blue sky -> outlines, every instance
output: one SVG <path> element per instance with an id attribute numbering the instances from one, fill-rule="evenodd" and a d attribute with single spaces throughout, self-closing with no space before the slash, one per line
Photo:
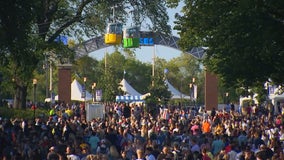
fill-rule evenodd
<path id="1" fill-rule="evenodd" d="M 152 63 L 154 53 L 156 56 L 157 57 L 162 58 L 167 60 L 168 61 L 173 58 L 178 57 L 181 55 L 181 51 L 168 47 L 157 45 L 156 46 L 156 47 L 151 46 L 138 48 L 135 49 L 136 58 L 140 61 L 147 63 Z M 111 53 L 115 50 L 114 49 L 113 47 L 106 47 L 108 48 L 101 49 L 97 51 L 91 53 L 88 55 L 98 60 L 101 60 L 106 52 Z M 169 24 L 173 27 L 172 28 L 174 27 L 174 23 L 173 23 L 175 20 L 174 15 L 181 10 L 183 4 L 181 2 L 180 4 L 177 8 L 173 9 L 168 9 L 169 20 Z M 178 37 L 177 32 L 178 31 L 172 30 L 172 33 L 173 35 Z"/>

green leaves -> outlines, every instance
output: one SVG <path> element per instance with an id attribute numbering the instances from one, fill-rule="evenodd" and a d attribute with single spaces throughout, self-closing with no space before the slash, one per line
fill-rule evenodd
<path id="1" fill-rule="evenodd" d="M 119 0 L 109 0 L 105 1 L 95 0 L 83 0 L 85 1 L 75 0 L 62 1 L 52 0 L 48 1 L 44 0 L 33 0 L 27 1 L 14 0 L 10 1 L 0 1 L 0 62 L 1 66 L 0 70 L 10 73 L 5 75 L 10 79 L 15 79 L 17 89 L 26 88 L 30 84 L 35 72 L 39 71 L 42 63 L 39 63 L 45 59 L 43 55 L 45 51 L 55 51 L 56 57 L 61 57 L 61 59 L 68 59 L 72 62 L 75 54 L 68 47 L 54 41 L 58 36 L 63 35 L 73 39 L 77 42 L 83 39 L 93 38 L 95 36 L 102 35 L 108 22 L 111 22 L 115 17 L 119 22 L 126 23 L 130 17 L 128 15 L 131 10 L 135 11 L 135 15 L 132 16 L 134 24 L 140 24 L 147 18 L 153 22 L 151 27 L 164 33 L 170 33 L 170 27 L 167 25 L 168 17 L 165 6 L 165 2 L 148 0 L 137 1 Z M 19 95 L 22 93 L 18 93 L 14 96 L 19 99 L 24 106 L 26 96 Z M 117 7 L 114 16 L 111 7 Z M 20 92 L 27 92 L 25 90 Z M 111 79 L 109 81 L 114 82 Z"/>
<path id="2" fill-rule="evenodd" d="M 284 67 L 279 65 L 284 58 L 283 51 L 284 32 L 283 31 L 283 14 L 279 14 L 283 9 L 283 2 L 249 1 L 222 1 L 215 0 L 211 1 L 185 1 L 184 15 L 179 17 L 176 28 L 180 30 L 181 39 L 179 45 L 187 51 L 192 46 L 205 46 L 209 48 L 206 52 L 206 57 L 203 62 L 208 70 L 220 76 L 220 79 L 224 81 L 225 85 L 237 84 L 239 86 L 245 85 L 252 86 L 257 82 L 263 83 L 270 78 L 275 82 L 279 84 L 283 84 L 283 75 Z M 282 22 L 278 21 L 282 18 Z M 271 11 L 273 7 L 274 12 Z"/>

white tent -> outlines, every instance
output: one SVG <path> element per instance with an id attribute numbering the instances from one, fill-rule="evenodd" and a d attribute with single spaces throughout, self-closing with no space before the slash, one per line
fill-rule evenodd
<path id="1" fill-rule="evenodd" d="M 120 95 L 116 96 L 116 101 L 119 102 L 143 102 L 145 98 L 149 93 L 144 95 L 141 94 L 137 91 L 124 79 L 122 79 L 122 81 L 118 84 L 120 84 L 119 88 L 124 92 L 126 93 L 124 95 Z"/>
<path id="2" fill-rule="evenodd" d="M 55 97 L 54 95 L 54 100 L 57 101 L 58 101 L 58 95 L 56 95 Z M 45 102 L 50 102 L 50 98 L 45 98 Z"/>
<path id="3" fill-rule="evenodd" d="M 143 102 L 144 100 L 142 96 L 137 96 L 126 95 L 122 96 L 116 96 L 116 101 L 119 102 Z"/>
<path id="4" fill-rule="evenodd" d="M 134 89 L 125 79 L 121 79 L 123 80 L 119 83 L 120 85 L 120 87 L 119 87 L 122 91 L 126 93 L 126 95 L 139 96 L 143 95 L 141 94 Z"/>
<path id="5" fill-rule="evenodd" d="M 272 103 L 274 107 L 274 111 L 276 115 L 277 114 L 279 113 L 278 106 L 279 104 L 281 108 L 282 107 L 284 106 L 283 103 L 284 105 L 284 93 L 280 94 L 279 95 L 279 90 L 278 88 L 271 94 L 269 94 L 269 98 L 270 98 Z"/>
<path id="6" fill-rule="evenodd" d="M 168 87 L 168 91 L 170 91 L 172 95 L 171 99 L 190 99 L 190 96 L 184 94 L 179 91 L 175 88 L 174 87 L 174 86 L 170 84 L 168 80 L 165 80 L 165 83 Z"/>
<path id="7" fill-rule="evenodd" d="M 75 78 L 71 84 L 71 100 L 76 101 L 85 101 L 85 98 L 82 98 L 83 90 L 83 88 L 81 84 L 80 84 Z M 87 101 L 92 100 L 92 97 L 91 92 L 90 94 L 87 90 L 86 92 L 86 99 Z"/>
<path id="8" fill-rule="evenodd" d="M 269 97 L 272 101 L 272 104 L 276 106 L 276 104 L 277 102 L 284 103 L 284 93 L 282 93 L 281 89 L 279 87 L 275 86 L 269 86 Z M 283 94 L 280 94 L 281 93 Z"/>
<path id="9" fill-rule="evenodd" d="M 71 84 L 71 100 L 74 101 L 85 101 L 85 98 L 82 98 L 83 90 L 83 88 L 81 84 L 80 84 L 75 78 Z M 86 93 L 86 101 L 92 100 L 92 97 L 91 92 L 90 94 L 87 90 Z M 50 98 L 46 98 L 45 101 L 46 102 L 50 102 Z M 58 99 L 58 95 L 56 95 L 55 98 L 56 102 Z"/>

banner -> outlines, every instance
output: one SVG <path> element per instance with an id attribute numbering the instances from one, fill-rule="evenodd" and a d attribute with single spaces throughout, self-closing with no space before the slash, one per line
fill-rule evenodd
<path id="1" fill-rule="evenodd" d="M 102 99 L 102 90 L 100 89 L 95 91 L 96 93 L 95 97 L 96 95 L 96 101 L 99 101 L 99 103 Z"/>
<path id="2" fill-rule="evenodd" d="M 86 96 L 86 92 L 85 85 L 82 85 L 82 89 L 81 98 L 85 98 Z"/>
<path id="3" fill-rule="evenodd" d="M 193 93 L 193 97 L 196 101 L 197 97 L 197 85 L 195 83 L 193 86 L 193 91 L 194 89 Z"/>

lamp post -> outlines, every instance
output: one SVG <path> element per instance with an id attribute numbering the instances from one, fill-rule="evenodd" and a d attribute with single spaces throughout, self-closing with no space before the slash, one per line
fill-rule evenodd
<path id="1" fill-rule="evenodd" d="M 192 88 L 193 84 L 191 83 L 189 83 L 189 88 L 190 94 L 189 92 L 190 98 L 190 100 L 193 101 L 193 95 Z"/>
<path id="2" fill-rule="evenodd" d="M 197 87 L 195 83 L 195 79 L 193 76 L 192 81 L 189 85 L 190 91 L 190 97 L 194 104 L 194 108 L 195 106 L 195 100 L 197 97 L 196 93 L 197 94 L 198 93 L 194 90 L 197 90 L 196 86 Z"/>
<path id="3" fill-rule="evenodd" d="M 227 106 L 229 103 L 229 98 L 228 100 L 229 94 L 228 92 L 225 93 L 226 101 Z"/>
<path id="4" fill-rule="evenodd" d="M 35 117 L 36 103 L 36 91 L 37 83 L 37 79 L 33 79 L 33 107 L 32 105 L 33 112 L 33 116 L 35 122 Z"/>
<path id="5" fill-rule="evenodd" d="M 93 102 L 96 102 L 96 92 L 95 87 L 96 89 L 96 83 L 94 82 L 92 86 L 93 96 Z"/>
<path id="6" fill-rule="evenodd" d="M 87 77 L 85 77 L 83 78 L 84 84 L 84 104 L 86 108 L 86 85 Z"/>

